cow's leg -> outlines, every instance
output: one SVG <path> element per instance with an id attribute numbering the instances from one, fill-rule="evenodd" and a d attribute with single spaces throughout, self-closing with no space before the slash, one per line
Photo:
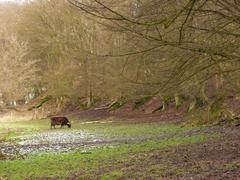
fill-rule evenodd
<path id="1" fill-rule="evenodd" d="M 63 126 L 65 125 L 61 124 L 61 128 L 63 128 Z"/>

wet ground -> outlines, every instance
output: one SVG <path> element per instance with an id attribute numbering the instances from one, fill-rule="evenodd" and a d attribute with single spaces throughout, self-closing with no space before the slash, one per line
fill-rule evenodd
<path id="1" fill-rule="evenodd" d="M 63 128 L 49 129 L 49 122 L 44 120 L 31 124 L 26 123 L 12 124 L 7 124 L 0 129 L 0 160 L 11 160 L 3 162 L 1 167 L 16 172 L 14 167 L 19 162 L 23 163 L 25 162 L 36 167 L 35 171 L 42 174 L 40 179 L 46 179 L 50 177 L 54 179 L 62 178 L 75 179 L 82 177 L 89 179 L 100 179 L 107 174 L 115 173 L 123 179 L 137 179 L 141 177 L 145 179 L 239 179 L 240 167 L 240 127 L 230 126 L 226 127 L 222 126 L 211 126 L 207 127 L 185 128 L 180 124 L 142 123 L 123 123 L 108 121 L 93 121 L 81 123 L 75 123 L 73 129 Z M 48 163 L 52 162 L 52 168 L 54 169 L 55 161 L 61 163 L 61 167 L 68 165 L 70 170 L 75 161 L 69 154 L 76 152 L 84 156 L 77 156 L 76 165 L 75 170 L 60 176 L 56 167 L 55 174 L 46 175 L 42 172 L 45 168 L 40 171 L 39 161 L 31 161 L 31 158 L 43 154 L 53 154 L 56 159 L 50 159 Z M 109 157 L 103 155 L 102 159 L 95 155 L 96 149 L 103 149 L 106 147 L 112 149 L 116 156 Z M 189 141 L 189 145 L 184 143 L 184 139 L 198 137 L 199 135 L 206 138 L 201 142 Z M 95 167 L 93 163 L 88 168 L 78 167 L 79 161 L 83 164 L 94 162 L 100 165 Z M 117 149 L 117 145 L 129 145 L 127 152 L 123 148 L 122 156 L 118 156 L 122 149 Z M 62 154 L 66 154 L 69 159 L 62 159 L 58 161 Z M 157 143 L 167 147 L 151 148 Z M 14 177 L 14 175 L 6 173 L 4 177 Z M 171 147 L 166 144 L 172 141 L 175 145 Z M 148 143 L 143 146 L 137 146 L 142 143 Z M 19 177 L 22 176 L 20 172 L 16 171 Z M 98 151 L 102 153 L 108 153 L 108 151 Z M 25 175 L 29 170 L 25 168 Z M 15 164 L 11 167 L 9 164 Z M 19 167 L 23 168 L 21 164 Z M 151 144 L 151 141 L 155 143 Z"/>
<path id="2" fill-rule="evenodd" d="M 79 150 L 83 153 L 88 153 L 93 148 L 97 148 L 103 146 L 113 146 L 118 144 L 129 143 L 138 143 L 149 140 L 162 140 L 177 137 L 193 136 L 201 133 L 206 134 L 222 133 L 225 131 L 223 128 L 215 127 L 203 128 L 205 129 L 198 128 L 192 129 L 188 131 L 184 132 L 177 132 L 171 133 L 159 132 L 159 134 L 150 135 L 146 134 L 131 136 L 125 136 L 102 134 L 96 133 L 92 131 L 73 129 L 53 129 L 41 131 L 37 131 L 33 133 L 22 135 L 18 135 L 1 142 L 0 143 L 1 154 L 2 154 L 8 159 L 20 159 L 30 154 L 47 153 L 55 153 L 70 152 L 74 151 Z M 94 123 L 99 123 L 97 122 L 86 122 L 83 124 Z"/>
<path id="3" fill-rule="evenodd" d="M 23 156 L 28 154 L 31 153 L 37 153 L 58 152 L 68 152 L 80 147 L 82 148 L 94 146 L 95 144 L 99 144 L 99 145 L 104 143 L 103 139 L 99 138 L 95 135 L 87 132 L 75 130 L 71 131 L 63 130 L 51 130 L 53 131 L 38 132 L 33 134 L 27 135 L 18 136 L 10 139 L 11 140 L 0 143 L 1 152 L 9 157 L 19 156 Z"/>
<path id="4" fill-rule="evenodd" d="M 91 132 L 80 130 L 70 130 L 66 129 L 62 130 L 58 129 L 54 130 L 39 132 L 32 134 L 18 136 L 11 138 L 7 141 L 0 142 L 1 153 L 5 155 L 11 159 L 21 158 L 26 155 L 40 153 L 56 153 L 69 152 L 79 150 L 84 153 L 87 153 L 91 148 L 95 148 L 103 146 L 109 146 L 118 144 L 123 143 L 136 143 L 147 140 L 159 138 L 165 139 L 174 136 L 174 134 L 159 135 L 155 137 L 145 136 L 127 137 L 123 137 L 102 135 Z"/>

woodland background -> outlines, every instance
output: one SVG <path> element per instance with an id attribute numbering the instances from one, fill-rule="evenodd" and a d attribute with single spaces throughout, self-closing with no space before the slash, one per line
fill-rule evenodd
<path id="1" fill-rule="evenodd" d="M 53 105 L 60 109 L 67 105 L 72 104 L 76 107 L 89 108 L 100 102 L 109 102 L 109 109 L 113 106 L 119 107 L 129 102 L 134 102 L 136 106 L 143 104 L 156 96 L 162 104 L 154 110 L 165 111 L 169 103 L 174 103 L 177 108 L 186 102 L 188 107 L 186 111 L 190 112 L 195 109 L 208 112 L 208 120 L 219 118 L 226 109 L 230 98 L 238 101 L 240 83 L 239 79 L 240 59 L 239 43 L 240 37 L 240 2 L 235 0 L 124 0 L 118 1 L 114 0 L 90 0 L 86 1 L 70 0 L 38 0 L 19 3 L 0 3 L 0 61 L 1 65 L 0 80 L 1 104 L 2 108 L 29 104 L 27 108 L 38 109 L 45 103 L 51 100 Z M 233 110 L 229 109 L 225 116 L 235 116 Z M 35 105 L 30 104 L 34 100 Z"/>

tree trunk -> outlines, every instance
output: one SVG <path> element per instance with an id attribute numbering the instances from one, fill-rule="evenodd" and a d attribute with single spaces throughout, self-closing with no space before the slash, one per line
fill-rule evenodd
<path id="1" fill-rule="evenodd" d="M 205 102 L 208 102 L 208 97 L 205 92 L 205 84 L 206 83 L 202 84 L 201 89 L 201 95 Z"/>
<path id="2" fill-rule="evenodd" d="M 93 97 L 92 86 L 90 82 L 89 87 L 89 88 L 87 100 L 87 108 L 90 108 L 93 104 Z"/>
<path id="3" fill-rule="evenodd" d="M 181 105 L 181 101 L 180 97 L 178 93 L 176 93 L 174 94 L 175 104 L 176 108 L 179 108 Z"/>
<path id="4" fill-rule="evenodd" d="M 93 102 L 93 93 L 91 80 L 89 72 L 88 59 L 85 59 L 84 62 L 84 69 L 85 73 L 84 71 L 85 77 L 85 95 L 87 99 L 87 108 L 91 107 Z"/>

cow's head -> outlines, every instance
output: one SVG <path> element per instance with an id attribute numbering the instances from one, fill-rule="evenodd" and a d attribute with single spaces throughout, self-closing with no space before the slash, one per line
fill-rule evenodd
<path id="1" fill-rule="evenodd" d="M 71 128 L 71 124 L 69 123 L 66 125 L 70 128 Z"/>

